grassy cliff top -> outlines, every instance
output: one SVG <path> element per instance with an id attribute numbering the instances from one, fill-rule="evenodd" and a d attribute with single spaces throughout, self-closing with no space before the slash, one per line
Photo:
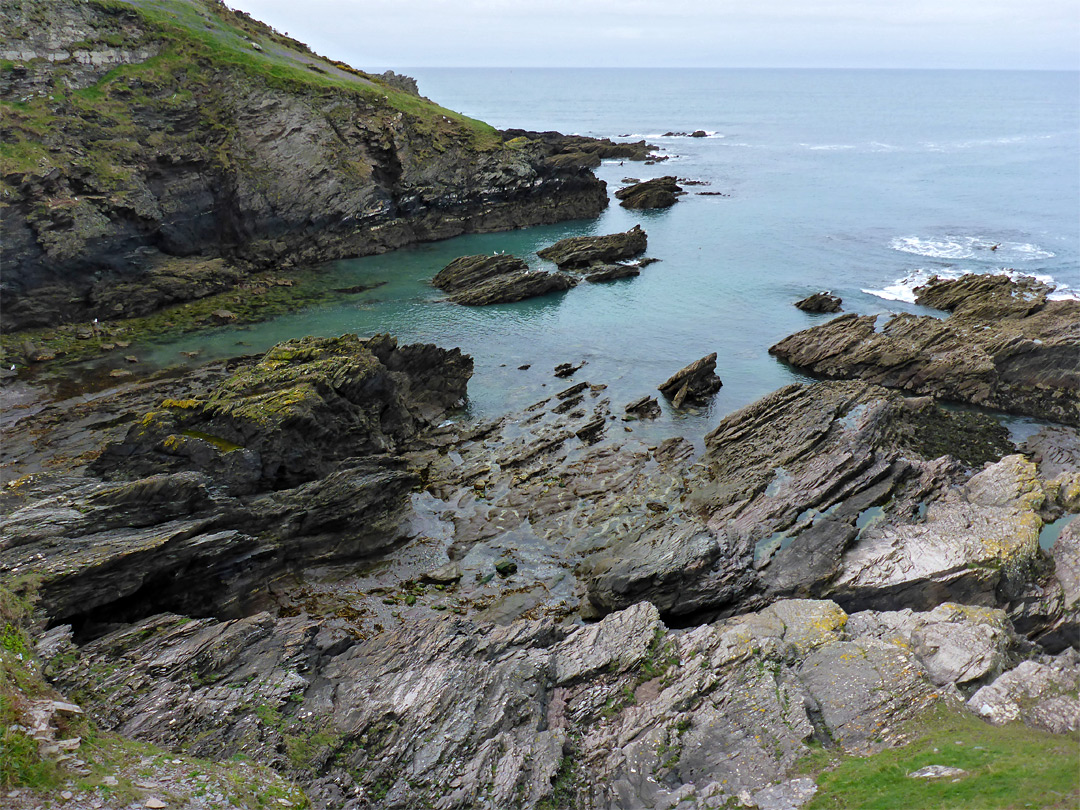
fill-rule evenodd
<path id="1" fill-rule="evenodd" d="M 143 133 L 128 125 L 132 111 L 140 107 L 182 105 L 192 94 L 219 81 L 222 72 L 235 72 L 287 92 L 309 95 L 351 96 L 370 107 L 379 119 L 403 113 L 414 130 L 465 141 L 479 152 L 497 148 L 502 142 L 495 128 L 444 108 L 347 65 L 320 57 L 303 44 L 215 0 L 90 0 L 85 4 L 55 0 L 23 0 L 0 13 L 6 56 L 23 55 L 0 60 L 0 88 L 6 75 L 15 76 L 20 64 L 49 62 L 53 81 L 48 91 L 0 98 L 0 112 L 6 123 L 0 148 L 0 176 L 16 172 L 45 173 L 53 166 L 71 163 L 56 149 L 45 149 L 46 137 L 70 117 L 108 126 L 111 141 L 141 141 Z M 123 52 L 122 64 L 103 69 L 90 86 L 64 78 L 90 59 L 106 51 Z M 96 147 L 84 148 L 80 159 L 100 164 L 93 173 L 108 178 L 110 166 L 118 186 L 127 179 L 125 155 L 103 154 Z M 72 30 L 86 30 L 82 40 L 64 41 Z M 27 52 L 39 52 L 38 58 L 26 60 Z M 75 25 L 64 28 L 69 16 Z"/>

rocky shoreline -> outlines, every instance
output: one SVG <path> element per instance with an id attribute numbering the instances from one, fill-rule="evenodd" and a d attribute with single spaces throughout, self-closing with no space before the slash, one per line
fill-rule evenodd
<path id="1" fill-rule="evenodd" d="M 183 377 L 125 384 L 104 396 L 27 415 L 6 438 L 0 580 L 9 588 L 34 574 L 42 671 L 104 730 L 219 762 L 241 751 L 300 786 L 315 807 L 724 807 L 769 807 L 775 793 L 797 807 L 817 789 L 796 767 L 822 745 L 835 756 L 867 756 L 919 738 L 906 728 L 939 711 L 951 722 L 1018 721 L 1074 742 L 1080 719 L 1080 534 L 1072 521 L 1048 550 L 1040 545 L 1041 528 L 1080 509 L 1080 440 L 1071 426 L 1047 429 L 1017 449 L 994 419 L 856 380 L 789 386 L 726 418 L 707 438 L 701 456 L 682 438 L 650 446 L 623 436 L 624 409 L 604 398 L 605 385 L 577 382 L 517 414 L 481 424 L 445 420 L 464 397 L 472 361 L 455 351 L 348 337 L 289 341 L 258 357 L 209 365 Z"/>

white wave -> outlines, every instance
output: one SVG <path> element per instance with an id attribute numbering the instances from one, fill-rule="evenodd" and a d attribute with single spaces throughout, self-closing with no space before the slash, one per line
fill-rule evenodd
<path id="1" fill-rule="evenodd" d="M 852 144 L 821 144 L 817 145 L 806 143 L 799 143 L 798 146 L 814 151 L 834 151 L 855 149 L 857 147 Z"/>
<path id="2" fill-rule="evenodd" d="M 974 271 L 955 268 L 942 268 L 932 269 L 920 268 L 880 290 L 862 288 L 862 292 L 882 299 L 912 304 L 916 302 L 915 289 L 929 282 L 932 277 L 950 280 L 957 279 Z M 1059 282 L 1050 275 L 1026 273 L 1007 268 L 997 268 L 992 270 L 978 271 L 974 274 L 1007 275 L 1015 280 L 1025 277 L 1033 278 L 1053 288 L 1048 298 L 1052 300 L 1080 299 L 1080 290 L 1065 283 Z"/>
<path id="3" fill-rule="evenodd" d="M 957 260 L 976 259 L 999 261 L 1027 261 L 1051 258 L 1056 254 L 1037 245 L 1029 243 L 1003 241 L 971 236 L 945 236 L 938 238 L 925 238 L 917 236 L 904 236 L 891 239 L 890 246 L 894 250 L 933 258 Z"/>

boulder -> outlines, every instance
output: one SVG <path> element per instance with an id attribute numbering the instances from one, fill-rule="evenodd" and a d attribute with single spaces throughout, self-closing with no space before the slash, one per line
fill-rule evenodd
<path id="1" fill-rule="evenodd" d="M 515 255 L 473 255 L 460 257 L 447 264 L 432 280 L 432 285 L 446 292 L 456 292 L 468 289 L 491 278 L 526 272 L 529 266 L 523 260 Z"/>
<path id="2" fill-rule="evenodd" d="M 624 412 L 630 416 L 638 418 L 646 418 L 651 419 L 660 416 L 662 412 L 659 403 L 655 397 L 646 395 L 624 406 Z"/>
<path id="3" fill-rule="evenodd" d="M 653 209 L 670 207 L 678 201 L 678 197 L 684 193 L 675 176 L 666 176 L 642 182 L 626 187 L 615 192 L 615 197 L 620 200 L 620 206 L 631 209 Z"/>
<path id="4" fill-rule="evenodd" d="M 811 295 L 795 303 L 796 307 L 803 311 L 816 314 L 831 313 L 835 313 L 841 311 L 842 299 L 828 292 L 819 292 Z"/>
<path id="5" fill-rule="evenodd" d="M 715 372 L 717 355 L 715 352 L 700 359 L 678 371 L 659 386 L 658 390 L 671 400 L 674 407 L 679 409 L 685 403 L 703 403 L 722 387 L 722 382 Z"/>
<path id="6" fill-rule="evenodd" d="M 607 264 L 639 255 L 647 249 L 647 235 L 639 225 L 626 232 L 601 236 L 587 236 L 567 238 L 537 252 L 538 257 L 554 262 L 561 270 L 583 268 L 595 264 Z"/>

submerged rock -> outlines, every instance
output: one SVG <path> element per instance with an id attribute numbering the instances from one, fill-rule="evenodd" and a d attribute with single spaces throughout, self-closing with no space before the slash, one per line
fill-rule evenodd
<path id="1" fill-rule="evenodd" d="M 675 176 L 666 176 L 642 182 L 626 187 L 615 192 L 615 197 L 620 200 L 620 206 L 631 209 L 650 209 L 670 207 L 678 201 L 678 197 L 684 193 Z"/>
<path id="2" fill-rule="evenodd" d="M 583 268 L 595 264 L 607 264 L 639 255 L 647 249 L 647 234 L 638 225 L 626 232 L 601 236 L 569 237 L 537 252 L 538 257 L 554 262 L 561 270 Z"/>
<path id="3" fill-rule="evenodd" d="M 828 292 L 819 292 L 811 295 L 795 303 L 795 306 L 799 309 L 806 312 L 818 314 L 827 313 L 835 313 L 841 311 L 842 299 Z"/>
<path id="4" fill-rule="evenodd" d="M 933 281 L 919 291 L 918 301 L 952 310 L 948 320 L 902 313 L 879 325 L 879 316 L 845 315 L 786 338 L 770 348 L 770 353 L 795 366 L 830 378 L 856 378 L 919 393 L 1080 426 L 1080 369 L 1074 360 L 1080 353 L 1080 300 L 1047 301 L 1048 287 L 1030 279 L 1017 282 L 1006 276 L 969 276 L 953 281 Z"/>
<path id="5" fill-rule="evenodd" d="M 679 409 L 685 403 L 703 403 L 722 387 L 722 381 L 715 373 L 717 354 L 714 352 L 681 369 L 660 385 L 657 389 L 671 400 L 674 407 Z"/>

